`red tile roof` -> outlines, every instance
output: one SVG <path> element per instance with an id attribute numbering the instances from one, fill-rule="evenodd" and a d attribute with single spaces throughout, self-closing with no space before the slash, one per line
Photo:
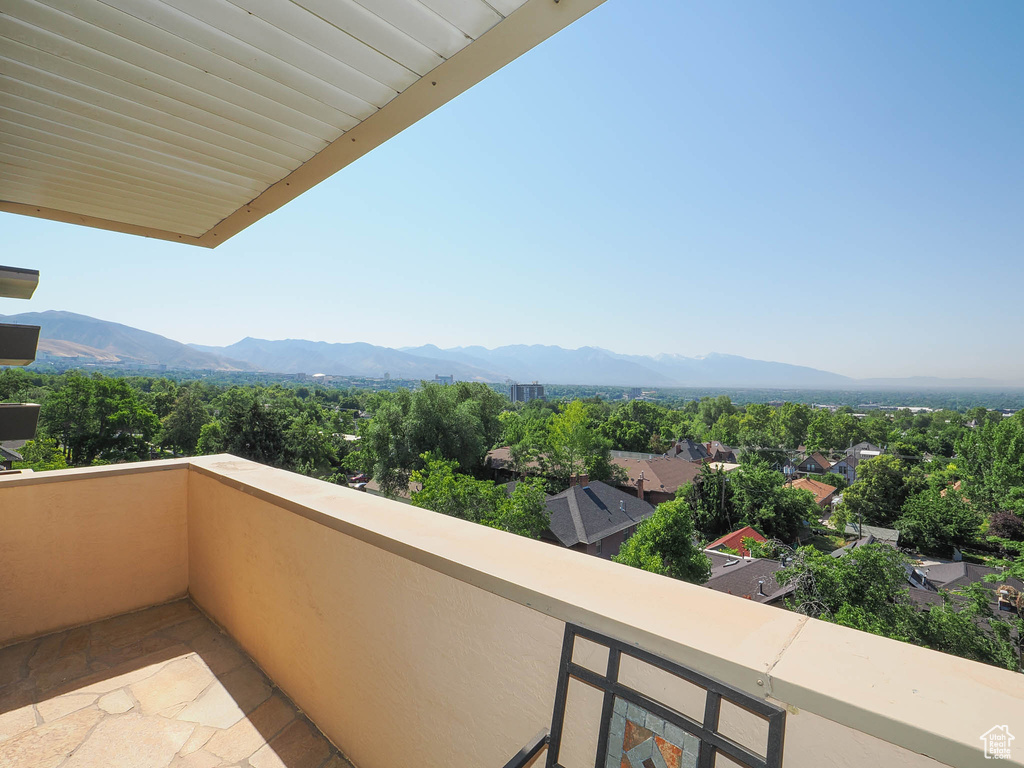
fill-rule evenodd
<path id="1" fill-rule="evenodd" d="M 706 549 L 715 549 L 728 548 L 738 551 L 741 556 L 746 557 L 750 557 L 750 552 L 742 544 L 744 538 L 751 538 L 759 542 L 765 542 L 766 538 L 750 526 L 746 526 L 736 531 L 728 534 L 709 544 Z"/>

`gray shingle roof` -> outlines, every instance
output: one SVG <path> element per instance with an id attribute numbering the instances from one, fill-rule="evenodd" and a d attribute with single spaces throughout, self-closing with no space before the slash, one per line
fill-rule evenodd
<path id="1" fill-rule="evenodd" d="M 709 455 L 707 449 L 701 444 L 689 438 L 686 439 L 677 441 L 675 445 L 666 455 L 676 457 L 691 462 L 697 462 L 708 458 Z M 677 448 L 679 452 L 676 453 Z"/>
<path id="2" fill-rule="evenodd" d="M 599 541 L 610 535 L 635 525 L 653 514 L 654 507 L 630 494 L 599 481 L 592 481 L 585 488 L 577 485 L 548 498 L 547 509 L 550 519 L 549 531 L 565 546 L 570 547 L 581 543 L 590 544 Z"/>
<path id="3" fill-rule="evenodd" d="M 715 569 L 713 560 L 713 576 L 703 585 L 714 590 L 748 598 L 757 602 L 773 602 L 794 591 L 793 586 L 780 586 L 774 577 L 783 567 L 778 561 L 765 559 L 748 559 L 726 568 Z"/>
<path id="4" fill-rule="evenodd" d="M 23 456 L 13 448 L 22 446 L 25 441 L 9 441 L 4 443 L 0 444 L 0 460 L 7 461 L 23 461 Z M 21 443 L 21 445 L 15 446 L 16 442 Z"/>
<path id="5" fill-rule="evenodd" d="M 899 539 L 899 530 L 857 523 L 848 523 L 845 529 L 845 534 L 854 535 L 860 537 L 872 536 L 876 540 L 872 543 L 882 543 L 897 546 Z"/>

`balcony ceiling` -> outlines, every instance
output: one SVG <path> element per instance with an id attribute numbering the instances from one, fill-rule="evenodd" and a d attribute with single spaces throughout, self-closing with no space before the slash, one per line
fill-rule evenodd
<path id="1" fill-rule="evenodd" d="M 600 4 L 601 0 L 195 0 L 5 0 L 0 7 L 0 210 L 205 246 L 214 247 L 390 138 Z"/>

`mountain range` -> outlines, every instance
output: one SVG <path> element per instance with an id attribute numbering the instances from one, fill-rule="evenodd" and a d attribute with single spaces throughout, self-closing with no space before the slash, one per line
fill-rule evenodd
<path id="1" fill-rule="evenodd" d="M 120 324 L 65 311 L 25 312 L 0 318 L 0 322 L 41 326 L 40 339 L 37 352 L 37 360 L 73 360 L 85 363 L 138 365 L 165 365 L 169 368 L 229 371 L 257 371 L 250 363 L 232 360 L 200 350 L 156 334 Z"/>
<path id="2" fill-rule="evenodd" d="M 1000 384 L 988 379 L 945 379 L 926 377 L 895 379 L 857 379 L 804 366 L 756 360 L 733 355 L 714 353 L 699 357 L 665 354 L 650 356 L 620 354 L 596 347 L 573 349 L 541 345 L 512 345 L 489 349 L 477 345 L 444 349 L 431 345 L 395 349 L 360 342 L 332 343 L 303 340 L 268 340 L 247 338 L 225 347 L 185 344 L 147 331 L 70 312 L 46 311 L 0 317 L 1 322 L 41 325 L 38 360 L 152 366 L 182 369 L 247 372 L 302 373 L 378 378 L 388 374 L 393 378 L 432 380 L 436 375 L 453 376 L 458 380 L 501 382 L 508 380 L 554 384 L 656 387 L 707 387 L 809 389 L 985 387 Z"/>

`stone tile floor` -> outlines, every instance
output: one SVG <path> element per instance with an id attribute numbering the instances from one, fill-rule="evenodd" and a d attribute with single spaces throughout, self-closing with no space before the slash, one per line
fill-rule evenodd
<path id="1" fill-rule="evenodd" d="M 232 641 L 186 599 L 16 644 L 0 649 L 0 768 L 352 768 L 348 762 Z"/>

